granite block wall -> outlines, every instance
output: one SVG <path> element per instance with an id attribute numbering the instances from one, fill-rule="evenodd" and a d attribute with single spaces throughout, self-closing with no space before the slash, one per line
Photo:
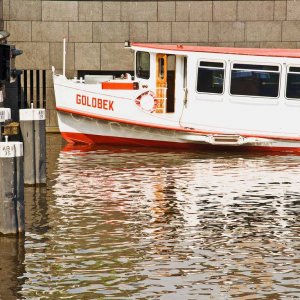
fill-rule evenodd
<path id="1" fill-rule="evenodd" d="M 203 0 L 185 1 L 159 0 L 137 1 L 128 0 L 118 1 L 88 1 L 18 0 L 0 0 L 0 26 L 11 33 L 10 42 L 15 44 L 24 51 L 23 55 L 17 58 L 17 66 L 22 69 L 47 69 L 47 88 L 48 118 L 47 123 L 50 128 L 55 128 L 57 124 L 54 108 L 53 90 L 50 71 L 52 64 L 59 70 L 62 65 L 62 38 L 66 38 L 68 42 L 67 49 L 67 75 L 76 76 L 78 70 L 133 70 L 133 58 L 131 53 L 123 48 L 123 41 L 128 40 L 140 42 L 179 43 L 222 46 L 252 47 L 300 48 L 300 0 L 294 0 L 233 0 L 211 1 Z"/>

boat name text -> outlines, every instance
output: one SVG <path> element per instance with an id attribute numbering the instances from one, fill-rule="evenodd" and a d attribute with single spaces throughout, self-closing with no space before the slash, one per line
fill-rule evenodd
<path id="1" fill-rule="evenodd" d="M 114 102 L 113 100 L 109 100 L 98 98 L 92 97 L 90 100 L 90 97 L 85 95 L 77 94 L 76 97 L 76 104 L 77 104 L 94 108 L 98 108 L 98 109 L 114 111 L 114 106 L 113 108 Z"/>

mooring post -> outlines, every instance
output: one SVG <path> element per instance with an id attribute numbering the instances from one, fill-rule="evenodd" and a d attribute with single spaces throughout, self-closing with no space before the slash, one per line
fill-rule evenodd
<path id="1" fill-rule="evenodd" d="M 0 142 L 0 214 L 0 234 L 18 234 L 23 233 L 25 229 L 24 204 L 24 185 L 23 152 L 23 143 L 19 142 L 7 142 Z"/>
<path id="2" fill-rule="evenodd" d="M 32 109 L 20 109 L 20 125 L 22 140 L 24 144 L 24 181 L 25 185 L 41 185 L 46 184 L 46 132 L 45 127 L 46 123 L 45 118 L 45 109 Z"/>

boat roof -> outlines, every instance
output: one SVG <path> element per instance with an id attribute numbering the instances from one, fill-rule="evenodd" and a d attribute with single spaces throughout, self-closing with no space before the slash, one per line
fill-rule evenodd
<path id="1" fill-rule="evenodd" d="M 139 48 L 152 49 L 165 51 L 182 52 L 199 52 L 214 53 L 231 54 L 242 55 L 257 56 L 280 57 L 296 58 L 300 58 L 300 49 L 280 49 L 254 48 L 245 48 L 223 47 L 201 46 L 181 45 L 183 44 L 171 45 L 166 45 L 142 43 L 132 43 L 131 46 Z"/>

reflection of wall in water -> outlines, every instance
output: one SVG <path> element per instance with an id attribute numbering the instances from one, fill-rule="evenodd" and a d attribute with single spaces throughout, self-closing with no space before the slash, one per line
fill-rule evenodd
<path id="1" fill-rule="evenodd" d="M 21 290 L 22 286 L 26 279 L 19 279 L 25 272 L 25 267 L 24 263 L 25 255 L 24 240 L 23 238 L 7 237 L 0 237 L 0 299 L 7 300 L 20 299 L 20 295 L 18 294 Z"/>
<path id="2" fill-rule="evenodd" d="M 54 198 L 52 189 L 45 186 L 35 187 L 30 187 L 26 186 L 24 191 L 25 197 L 25 211 L 26 231 L 30 231 L 32 232 L 41 234 L 46 232 L 49 228 L 48 222 L 49 220 L 49 204 L 51 204 L 51 199 Z M 52 186 L 51 185 L 51 181 L 55 178 L 57 170 L 57 161 L 59 154 L 61 148 L 64 143 L 61 135 L 51 134 L 53 135 L 47 135 L 46 139 L 47 147 L 47 182 L 48 187 Z"/>
<path id="3" fill-rule="evenodd" d="M 25 197 L 25 214 L 26 232 L 32 232 L 42 234 L 48 231 L 48 227 L 49 227 L 48 223 L 49 219 L 48 212 L 49 214 L 48 208 L 48 204 L 47 199 L 51 198 L 46 196 L 48 192 L 48 194 L 52 191 L 50 190 L 47 191 L 47 187 L 25 187 L 24 195 Z"/>

